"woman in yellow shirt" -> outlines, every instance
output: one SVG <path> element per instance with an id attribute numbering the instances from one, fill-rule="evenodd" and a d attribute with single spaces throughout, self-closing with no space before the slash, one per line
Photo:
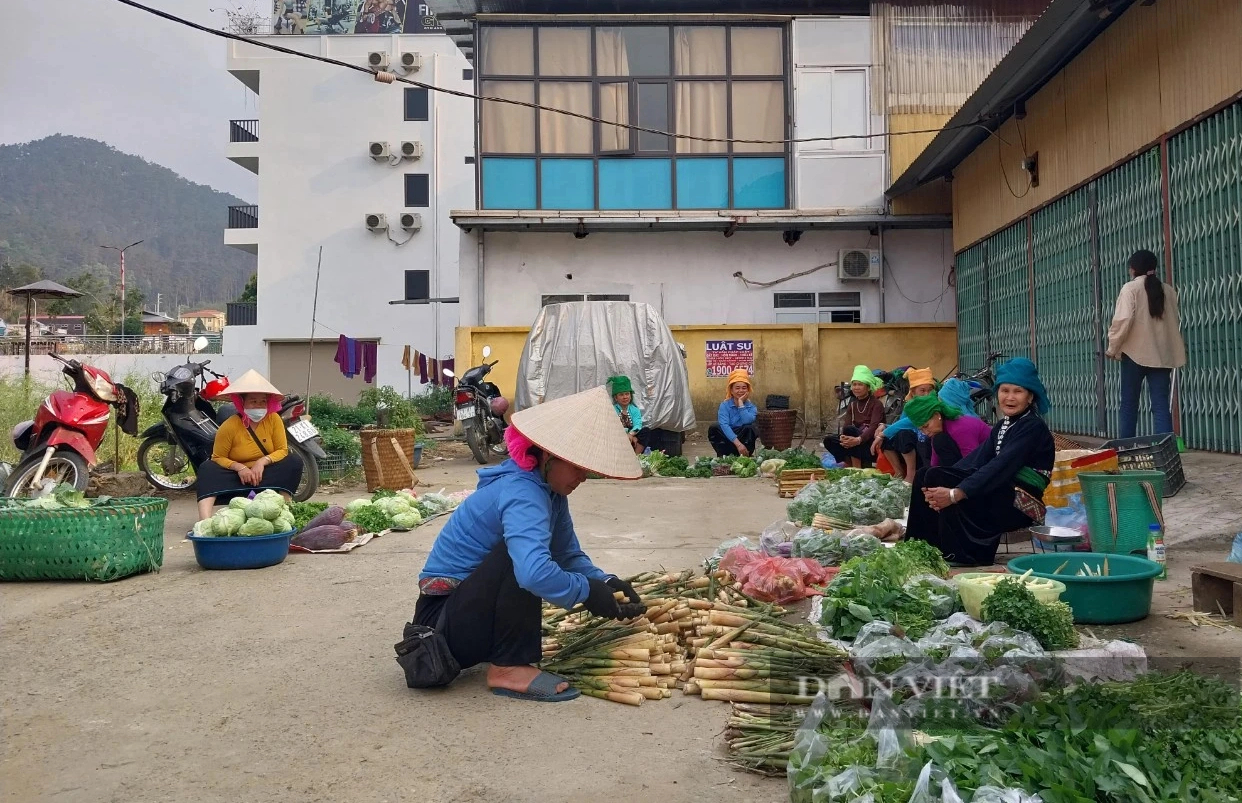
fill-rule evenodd
<path id="1" fill-rule="evenodd" d="M 285 426 L 279 414 L 283 395 L 256 371 L 250 370 L 226 389 L 238 412 L 219 427 L 214 440 L 212 459 L 202 464 L 197 471 L 196 485 L 200 520 L 210 517 L 216 504 L 266 489 L 277 490 L 288 500 L 300 482 L 303 469 L 302 459 L 288 449 Z"/>

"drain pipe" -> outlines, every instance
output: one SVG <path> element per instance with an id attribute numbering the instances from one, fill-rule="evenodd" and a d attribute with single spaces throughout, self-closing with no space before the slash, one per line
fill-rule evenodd
<path id="1" fill-rule="evenodd" d="M 485 326 L 485 279 L 484 275 L 485 267 L 485 229 L 480 225 L 477 237 L 477 269 L 476 273 L 477 297 L 476 326 Z"/>
<path id="2" fill-rule="evenodd" d="M 886 263 L 884 251 L 884 229 L 881 224 L 878 228 L 879 249 L 881 268 L 879 280 L 880 308 L 880 323 L 886 323 L 886 310 L 885 279 Z"/>

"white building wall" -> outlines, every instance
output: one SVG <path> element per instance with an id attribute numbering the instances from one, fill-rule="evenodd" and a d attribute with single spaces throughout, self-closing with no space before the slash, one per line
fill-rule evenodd
<path id="1" fill-rule="evenodd" d="M 259 229 L 227 231 L 226 242 L 258 244 L 258 326 L 228 328 L 224 349 L 238 343 L 305 340 L 311 335 L 317 259 L 322 245 L 322 267 L 319 281 L 316 338 L 345 336 L 380 340 L 377 384 L 406 388 L 406 374 L 399 361 L 405 344 L 431 356 L 450 357 L 458 318 L 456 305 L 390 306 L 387 302 L 404 297 L 405 269 L 430 269 L 430 295 L 443 298 L 457 296 L 461 231 L 449 220 L 449 210 L 474 206 L 474 167 L 465 160 L 474 154 L 473 101 L 431 91 L 429 122 L 404 121 L 404 84 L 384 85 L 358 72 L 232 42 L 227 67 L 259 92 L 259 142 L 229 149 L 237 155 L 257 157 L 259 182 Z M 471 66 L 445 35 L 271 37 L 276 44 L 365 66 L 370 51 L 387 51 L 394 64 L 403 50 L 422 53 L 422 69 L 407 77 L 427 84 L 469 92 L 473 82 L 462 75 Z M 371 141 L 388 142 L 395 151 L 403 140 L 421 140 L 425 152 L 422 159 L 391 164 L 374 161 L 366 151 Z M 429 173 L 430 207 L 405 208 L 406 173 Z M 393 240 L 368 231 L 363 220 L 368 213 L 385 213 Z M 412 236 L 398 227 L 401 212 L 421 213 L 424 228 Z"/>
<path id="2" fill-rule="evenodd" d="M 783 244 L 780 232 L 738 232 L 729 238 L 713 232 L 595 233 L 581 240 L 568 233 L 489 232 L 484 237 L 483 320 L 474 320 L 479 287 L 474 248 L 463 249 L 463 321 L 493 326 L 527 326 L 536 318 L 544 295 L 579 294 L 624 294 L 657 307 L 669 324 L 732 324 L 794 322 L 783 315 L 806 311 L 774 309 L 774 292 L 860 292 L 863 322 L 953 322 L 955 311 L 952 289 L 946 283 L 952 256 L 949 230 L 884 232 L 885 278 L 883 294 L 879 281 L 839 281 L 835 265 L 765 288 L 749 287 L 733 275 L 739 271 L 752 282 L 770 282 L 837 261 L 840 248 L 879 248 L 879 239 L 864 231 L 807 231 L 792 248 Z"/>

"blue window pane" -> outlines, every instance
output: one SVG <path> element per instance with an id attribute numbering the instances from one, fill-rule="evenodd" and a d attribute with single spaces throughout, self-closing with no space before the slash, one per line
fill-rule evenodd
<path id="1" fill-rule="evenodd" d="M 536 209 L 536 189 L 535 160 L 531 158 L 483 158 L 482 163 L 482 185 L 483 207 L 487 209 Z"/>
<path id="2" fill-rule="evenodd" d="M 734 208 L 745 209 L 784 208 L 786 195 L 785 168 L 785 158 L 735 158 L 733 163 L 734 175 Z"/>
<path id="3" fill-rule="evenodd" d="M 672 164 L 670 159 L 642 159 L 620 158 L 616 159 L 601 159 L 599 163 L 599 208 L 617 210 L 672 209 L 671 175 Z"/>
<path id="4" fill-rule="evenodd" d="M 594 189 L 593 162 L 588 159 L 544 159 L 541 163 L 541 185 L 542 199 L 540 208 L 558 210 L 579 210 L 594 209 Z"/>
<path id="5" fill-rule="evenodd" d="M 698 158 L 696 159 L 679 159 L 676 166 L 677 174 L 677 209 L 728 209 L 728 160 L 724 158 Z"/>

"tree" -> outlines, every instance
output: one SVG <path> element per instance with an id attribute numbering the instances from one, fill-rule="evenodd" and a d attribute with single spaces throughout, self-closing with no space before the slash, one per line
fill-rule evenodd
<path id="1" fill-rule="evenodd" d="M 125 320 L 123 329 L 116 322 L 116 314 L 113 315 L 113 327 L 110 331 L 114 335 L 140 336 L 145 333 L 142 321 L 143 305 L 145 301 L 145 296 L 143 292 L 135 288 L 127 289 L 125 305 Z"/>
<path id="2" fill-rule="evenodd" d="M 250 276 L 241 294 L 236 301 L 238 303 L 257 303 L 257 272 Z"/>
<path id="3" fill-rule="evenodd" d="M 192 333 L 196 335 L 206 334 L 207 329 L 201 317 L 195 319 L 192 329 Z"/>

